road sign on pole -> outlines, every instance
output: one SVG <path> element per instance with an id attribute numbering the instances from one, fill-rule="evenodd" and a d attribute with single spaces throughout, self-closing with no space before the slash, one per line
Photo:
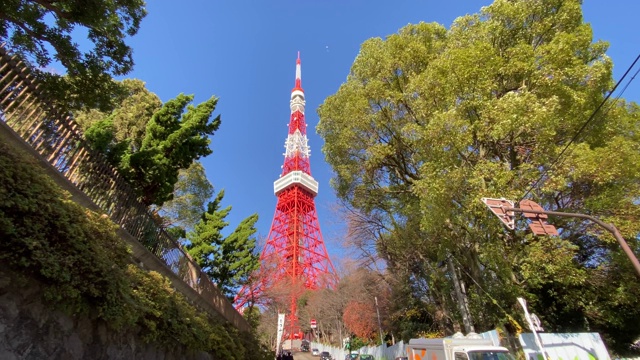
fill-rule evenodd
<path id="1" fill-rule="evenodd" d="M 315 329 L 317 326 L 316 320 L 315 319 L 311 319 L 310 322 L 310 327 L 313 329 Z"/>
<path id="2" fill-rule="evenodd" d="M 503 198 L 499 199 L 491 198 L 481 198 L 482 202 L 486 204 L 489 208 L 509 229 L 513 230 L 515 226 L 514 219 L 514 213 L 511 211 L 505 211 L 504 208 L 514 208 L 514 201 L 508 200 Z"/>
<path id="3" fill-rule="evenodd" d="M 543 212 L 544 210 L 540 205 L 530 200 L 522 200 L 519 204 L 519 208 L 526 210 L 533 210 L 537 212 L 534 213 L 523 211 L 523 215 L 531 221 L 529 226 L 533 233 L 537 235 L 547 235 L 558 236 L 559 234 L 556 228 L 552 225 L 547 223 L 548 215 L 540 212 Z"/>
<path id="4" fill-rule="evenodd" d="M 639 277 L 640 275 L 640 262 L 633 251 L 626 242 L 614 224 L 609 224 L 587 214 L 558 212 L 554 211 L 546 211 L 541 206 L 534 202 L 529 200 L 522 200 L 520 203 L 521 208 L 515 208 L 512 201 L 501 198 L 501 199 L 482 198 L 481 199 L 498 218 L 510 229 L 514 229 L 514 212 L 522 213 L 534 222 L 530 226 L 535 235 L 558 235 L 557 229 L 552 225 L 545 222 L 549 215 L 554 216 L 587 219 L 597 224 L 607 230 L 614 236 L 633 265 Z"/>

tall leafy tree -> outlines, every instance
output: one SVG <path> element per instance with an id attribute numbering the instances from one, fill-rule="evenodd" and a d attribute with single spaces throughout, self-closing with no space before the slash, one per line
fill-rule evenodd
<path id="1" fill-rule="evenodd" d="M 520 199 L 538 179 L 543 179 L 528 195 L 549 210 L 591 213 L 617 225 L 631 246 L 637 250 L 640 184 L 639 178 L 638 105 L 609 101 L 578 137 L 571 141 L 612 87 L 611 61 L 605 54 L 607 43 L 593 41 L 590 26 L 583 22 L 580 0 L 497 0 L 477 14 L 460 17 L 447 29 L 438 24 L 411 24 L 385 39 L 373 38 L 363 44 L 345 84 L 320 106 L 318 131 L 325 141 L 323 152 L 336 173 L 333 183 L 339 197 L 378 226 L 374 240 L 380 253 L 407 283 L 414 296 L 442 313 L 441 329 L 450 332 L 447 319 L 460 328 L 463 316 L 456 293 L 462 291 L 477 332 L 500 325 L 516 330 L 523 322 L 515 298 L 524 295 L 549 331 L 600 331 L 615 350 L 622 351 L 640 331 L 629 327 L 628 319 L 640 321 L 638 306 L 640 288 L 630 265 L 612 238 L 591 224 L 580 220 L 552 219 L 562 232 L 560 237 L 534 238 L 526 232 L 526 223 L 519 221 L 516 231 L 506 232 L 480 201 L 483 196 Z M 611 312 L 610 294 L 622 294 L 615 302 L 619 316 Z M 559 161 L 553 160 L 570 144 Z"/>
<path id="2" fill-rule="evenodd" d="M 221 208 L 221 202 L 224 196 L 224 190 L 221 190 L 212 202 L 207 205 L 207 210 L 202 216 L 201 221 L 196 224 L 194 230 L 187 234 L 188 242 L 185 247 L 189 253 L 226 296 L 232 299 L 238 289 L 248 281 L 248 276 L 259 268 L 259 257 L 255 250 L 256 240 L 254 236 L 256 232 L 255 225 L 258 219 L 257 214 L 252 215 L 241 222 L 234 231 L 225 237 L 221 231 L 230 224 L 225 220 L 231 210 L 231 207 Z"/>
<path id="3" fill-rule="evenodd" d="M 5 0 L 0 5 L 0 38 L 6 45 L 9 50 L 22 56 L 24 60 L 32 64 L 34 69 L 46 83 L 51 96 L 56 96 L 66 105 L 71 105 L 76 108 L 85 106 L 109 109 L 113 105 L 111 98 L 119 85 L 111 80 L 112 76 L 126 75 L 133 67 L 132 49 L 126 44 L 126 39 L 136 34 L 146 13 L 144 0 L 126 0 L 122 1 L 104 0 L 75 1 L 71 0 L 53 1 L 21 0 Z M 55 59 L 65 68 L 67 76 L 63 77 L 53 72 L 40 71 L 50 65 Z M 78 44 L 78 37 L 86 35 L 89 51 L 83 52 Z"/>

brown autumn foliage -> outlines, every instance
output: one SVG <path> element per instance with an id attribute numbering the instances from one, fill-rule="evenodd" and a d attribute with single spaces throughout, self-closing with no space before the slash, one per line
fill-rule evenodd
<path id="1" fill-rule="evenodd" d="M 370 302 L 363 302 L 352 300 L 347 304 L 343 316 L 343 320 L 347 328 L 360 339 L 372 339 L 375 335 L 377 326 L 376 320 L 373 315 L 375 311 L 374 305 Z"/>

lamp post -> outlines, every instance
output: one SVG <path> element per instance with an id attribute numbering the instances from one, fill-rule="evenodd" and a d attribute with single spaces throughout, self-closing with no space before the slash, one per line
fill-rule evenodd
<path id="1" fill-rule="evenodd" d="M 522 213 L 526 217 L 532 219 L 532 224 L 529 225 L 534 234 L 539 235 L 558 235 L 557 231 L 554 226 L 545 222 L 549 215 L 564 217 L 569 217 L 587 219 L 599 225 L 611 233 L 615 238 L 633 265 L 639 278 L 640 276 L 640 263 L 634 253 L 628 245 L 618 230 L 613 224 L 609 224 L 602 221 L 589 215 L 576 213 L 569 213 L 544 210 L 541 206 L 534 202 L 529 200 L 524 200 L 519 203 L 520 208 L 514 206 L 514 202 L 510 200 L 500 199 L 482 198 L 483 203 L 485 203 L 493 213 L 499 217 L 508 228 L 514 229 L 514 213 Z"/>

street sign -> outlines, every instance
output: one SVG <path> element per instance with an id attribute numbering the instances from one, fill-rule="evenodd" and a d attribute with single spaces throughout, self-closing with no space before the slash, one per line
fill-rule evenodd
<path id="1" fill-rule="evenodd" d="M 552 225 L 547 223 L 543 220 L 532 220 L 532 221 L 529 225 L 529 227 L 533 233 L 533 234 L 538 235 L 542 235 L 559 236 L 557 229 Z"/>
<path id="2" fill-rule="evenodd" d="M 316 320 L 315 319 L 311 319 L 310 322 L 310 327 L 313 329 L 315 329 L 317 326 Z"/>
<path id="3" fill-rule="evenodd" d="M 536 331 L 544 331 L 544 329 L 542 328 L 540 319 L 533 313 L 531 313 L 530 316 L 532 324 L 534 327 Z"/>
<path id="4" fill-rule="evenodd" d="M 524 211 L 525 210 L 544 211 L 544 209 L 538 204 L 533 201 L 525 199 L 519 202 L 519 208 L 523 209 L 523 214 L 526 218 L 533 219 L 547 219 L 549 215 L 545 214 L 533 213 Z"/>
<path id="5" fill-rule="evenodd" d="M 482 202 L 486 204 L 489 208 L 509 229 L 513 230 L 515 226 L 514 221 L 514 213 L 511 211 L 508 212 L 503 209 L 508 208 L 514 208 L 514 201 L 504 199 L 504 198 L 499 199 L 491 198 L 481 198 Z"/>
<path id="6" fill-rule="evenodd" d="M 530 228 L 535 235 L 545 235 L 558 236 L 559 234 L 556 228 L 552 225 L 547 222 L 548 214 L 534 213 L 523 211 L 523 215 L 531 221 L 529 225 Z M 519 208 L 526 210 L 532 210 L 538 212 L 545 210 L 538 204 L 533 201 L 529 200 L 522 200 L 519 204 Z"/>

